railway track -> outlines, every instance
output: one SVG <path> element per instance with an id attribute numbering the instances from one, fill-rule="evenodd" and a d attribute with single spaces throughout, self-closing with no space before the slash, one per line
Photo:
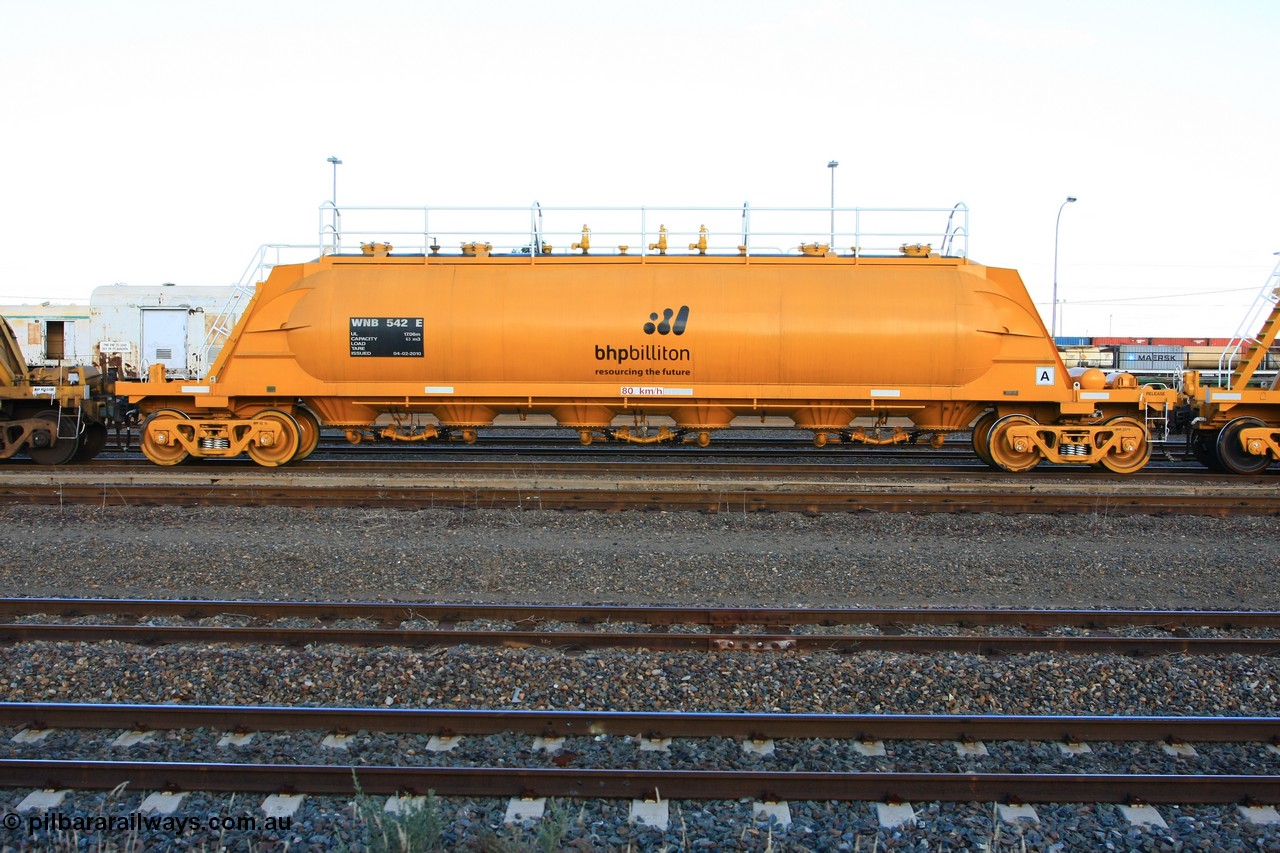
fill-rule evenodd
<path id="1" fill-rule="evenodd" d="M 323 439 L 309 459 L 289 464 L 291 469 L 349 465 L 376 471 L 381 464 L 397 470 L 405 462 L 414 466 L 475 466 L 496 465 L 509 471 L 511 463 L 526 464 L 537 462 L 583 465 L 606 463 L 638 466 L 739 465 L 778 465 L 790 471 L 811 471 L 816 474 L 832 466 L 849 466 L 877 470 L 918 466 L 922 470 L 958 472 L 1005 476 L 982 463 L 972 451 L 968 438 L 953 440 L 939 448 L 911 444 L 880 447 L 849 445 L 816 449 L 808 437 L 749 437 L 718 440 L 707 448 L 678 444 L 662 444 L 639 447 L 622 443 L 598 443 L 583 447 L 577 440 L 556 435 L 536 436 L 515 436 L 505 433 L 468 445 L 452 441 L 411 446 L 400 442 L 376 442 L 353 445 L 341 439 Z M 1153 455 L 1147 466 L 1130 477 L 1153 472 L 1199 476 L 1210 473 L 1181 445 Z M 109 447 L 88 464 L 101 468 L 152 467 L 141 454 L 135 439 L 130 447 Z M 199 460 L 187 464 L 213 464 L 258 469 L 253 462 L 243 458 L 232 460 Z M 1044 464 L 1042 471 L 1078 471 L 1071 467 Z M 7 464 L 24 467 L 29 461 L 18 457 Z"/>
<path id="2" fill-rule="evenodd" d="M 1119 718 L 871 715 L 734 715 L 724 726 L 697 733 L 703 714 L 616 717 L 594 710 L 556 720 L 540 711 L 504 722 L 481 720 L 485 714 L 505 715 L 510 688 L 457 715 L 361 716 L 385 708 L 287 708 L 313 717 L 267 719 L 271 710 L 225 706 L 126 706 L 115 717 L 77 723 L 73 716 L 115 712 L 31 702 L 4 719 L 11 730 L 53 727 L 50 747 L 8 745 L 1 771 L 13 803 L 35 788 L 75 789 L 70 801 L 84 811 L 126 780 L 133 810 L 145 791 L 193 791 L 181 814 L 259 801 L 230 793 L 306 793 L 306 819 L 350 801 L 355 777 L 367 794 L 425 793 L 485 800 L 490 825 L 501 825 L 503 797 L 577 797 L 573 811 L 625 814 L 625 800 L 680 800 L 670 814 L 715 808 L 709 801 L 791 802 L 799 817 L 835 800 L 848 801 L 850 813 L 874 815 L 879 804 L 955 802 L 956 813 L 992 808 L 991 803 L 1280 803 L 1271 718 L 1145 718 L 1108 727 Z M 232 643 L 333 644 L 297 653 L 349 661 L 338 645 L 445 646 L 458 643 L 539 649 L 530 659 L 593 660 L 575 651 L 594 647 L 755 652 L 692 660 L 756 661 L 776 667 L 799 654 L 861 667 L 862 658 L 821 656 L 824 651 L 957 652 L 990 656 L 997 667 L 1003 654 L 1275 655 L 1276 614 L 1167 611 L 955 611 L 516 607 L 457 605 L 61 600 L 0 601 L 0 636 L 10 641 L 119 641 L 130 661 L 154 655 L 179 672 L 188 650 L 138 648 L 137 643 L 183 643 L 214 659 L 268 661 L 296 650 L 199 647 Z M 1204 493 L 1244 488 L 1274 502 L 1270 477 L 1234 479 L 1153 469 L 1122 483 L 1097 472 L 1043 469 L 1026 478 L 1001 476 L 967 464 L 875 466 L 852 461 L 808 465 L 799 476 L 784 461 L 717 460 L 693 476 L 757 488 L 756 472 L 786 489 L 802 478 L 818 481 L 824 500 L 847 480 L 905 502 L 941 481 L 953 503 L 1014 486 L 1034 501 L 1055 487 L 1086 498 L 1088 512 L 1114 512 L 1107 491 L 1136 485 L 1135 494 L 1189 486 Z M 319 462 L 276 471 L 216 463 L 159 472 L 195 492 L 216 490 L 227 478 L 230 494 L 270 494 L 290 478 L 313 481 L 284 504 L 319 505 L 331 480 L 341 489 L 372 466 L 375 477 L 412 497 L 420 466 L 405 478 L 401 462 Z M 889 759 L 822 767 L 804 764 L 673 762 L 672 756 L 733 754 L 761 738 L 777 739 L 779 748 L 821 738 L 846 755 L 872 737 L 888 747 Z M 426 461 L 432 477 L 463 480 L 510 477 L 514 466 L 526 481 L 578 479 L 578 460 L 490 461 L 467 458 Z M 632 460 L 591 459 L 595 492 L 632 490 Z M 214 744 L 221 733 L 279 732 L 288 746 L 271 756 L 275 735 L 257 737 L 258 749 L 187 750 L 186 743 Z M 1084 742 L 1109 759 L 1019 764 L 1029 742 L 1041 754 Z M 118 473 L 146 480 L 156 469 L 114 462 L 94 470 L 94 506 Z M 114 695 L 136 701 L 221 701 L 220 693 L 119 692 Z M 325 686 L 326 693 L 273 694 L 268 702 L 360 703 Z M 425 757 L 422 744 L 438 735 L 459 743 L 458 755 Z M 152 732 L 153 746 L 110 747 L 114 732 Z M 648 460 L 668 481 L 679 481 L 684 464 L 675 458 Z M 1200 713 L 1274 713 L 1262 704 L 1194 708 Z M 558 754 L 545 753 L 533 744 L 561 732 L 569 739 Z M 986 743 L 988 759 L 957 758 L 952 744 L 974 748 Z M 664 736 L 677 739 L 661 759 L 641 747 Z M 1194 744 L 1207 760 L 1164 757 L 1164 747 L 1186 750 Z M 638 678 L 649 672 L 651 655 L 627 653 Z M 489 737 L 515 746 L 500 754 L 474 751 Z M 121 652 L 113 644 L 77 654 L 114 661 Z M 348 739 L 349 752 L 317 746 L 329 734 Z M 584 707 L 682 707 L 677 703 L 651 706 L 587 700 Z M 457 653 L 396 653 L 435 664 Z M 385 485 L 362 500 L 396 506 Z M 478 505 L 457 486 L 447 506 Z M 417 748 L 418 759 L 388 759 L 388 750 Z M 631 762 L 595 760 L 608 745 Z M 574 733 L 584 724 L 598 726 L 606 741 Z M 1049 823 L 1076 806 L 1040 810 Z M 863 849 L 871 849 L 874 817 L 867 817 Z M 1115 815 L 1115 808 L 1084 805 L 1078 811 Z M 1143 710 L 1180 713 L 1173 700 Z M 41 697 L 26 681 L 12 696 Z M 667 509 L 660 491 L 642 506 Z M 1170 822 L 1193 809 L 1165 809 Z M 1024 707 L 1006 702 L 991 707 L 1016 713 Z M 805 709 L 872 708 L 870 703 Z M 59 647 L 41 643 L 38 661 Z M 91 692 L 50 694 L 74 700 Z M 1193 666 L 1221 667 L 1212 657 Z"/>
<path id="3" fill-rule="evenodd" d="M 1222 803 L 1280 802 L 1280 777 L 1267 774 L 1153 774 L 1149 773 L 836 771 L 601 767 L 574 750 L 574 738 L 623 738 L 633 744 L 657 743 L 664 752 L 672 739 L 732 739 L 742 742 L 744 751 L 769 755 L 778 739 L 851 741 L 861 745 L 866 755 L 883 754 L 883 741 L 952 741 L 977 754 L 988 754 L 986 742 L 1055 741 L 1078 752 L 1106 742 L 1152 741 L 1185 749 L 1191 744 L 1248 744 L 1261 753 L 1280 737 L 1280 719 L 1227 717 L 1053 717 L 914 715 L 708 714 L 500 710 L 494 711 L 155 705 L 92 705 L 61 703 L 0 703 L 0 724 L 21 729 L 37 757 L 0 759 L 0 786 L 110 790 L 124 784 L 134 789 L 351 794 L 356 780 L 364 792 L 390 795 L 431 791 L 444 796 L 593 798 L 924 801 Z M 417 763 L 351 766 L 335 748 L 332 760 L 314 764 L 226 762 L 223 754 L 186 762 L 39 757 L 39 744 L 54 730 L 122 729 L 136 733 L 204 729 L 233 733 L 243 745 L 257 733 L 313 731 L 342 739 L 357 732 L 433 735 L 454 750 L 465 737 L 513 734 L 536 739 L 523 766 L 477 765 L 474 755 L 454 766 Z"/>
<path id="4" fill-rule="evenodd" d="M 910 460 L 936 461 L 952 460 L 983 467 L 973 453 L 968 433 L 954 434 L 938 449 L 925 443 L 878 446 L 855 444 L 832 444 L 817 450 L 809 433 L 784 427 L 732 429 L 721 432 L 707 448 L 676 442 L 639 446 L 623 442 L 598 441 L 584 447 L 576 436 L 556 428 L 520 427 L 506 426 L 480 431 L 477 442 L 469 445 L 459 441 L 436 440 L 415 445 L 386 440 L 373 440 L 351 445 L 340 432 L 323 432 L 312 459 L 352 459 L 371 460 L 390 457 L 417 460 L 444 457 L 468 458 L 515 455 L 572 459 L 594 458 L 679 457 L 747 459 L 765 459 L 791 455 L 799 460 L 806 458 L 853 459 L 872 464 Z M 1154 450 L 1149 466 L 1184 466 L 1190 470 L 1205 470 L 1182 440 L 1175 440 Z M 136 430 L 124 446 L 112 439 L 96 461 L 142 459 Z"/>
<path id="5" fill-rule="evenodd" d="M 1041 653 L 1151 655 L 1280 654 L 1280 612 L 980 610 L 762 609 L 217 601 L 213 600 L 0 599 L 0 642 L 94 642 L 292 645 L 333 644 L 367 647 L 424 647 L 470 645 L 573 650 L 616 648 L 677 651 L 838 652 L 884 651 L 994 655 Z M 102 617 L 125 620 L 103 625 Z"/>
<path id="6" fill-rule="evenodd" d="M 914 803 L 1097 804 L 1280 804 L 1280 775 L 1275 772 L 1280 719 L 1272 716 L 1120 716 L 1096 715 L 731 713 L 487 708 L 419 708 L 180 704 L 88 704 L 77 702 L 0 702 L 0 727 L 7 729 L 0 766 L 0 788 L 96 791 L 243 793 L 348 798 L 358 789 L 366 795 L 511 799 L 510 809 L 546 797 L 641 803 L 735 801 L 771 808 L 814 802 L 860 802 L 909 811 Z M 1226 611 L 699 608 L 316 602 L 0 598 L 0 636 L 7 641 L 112 639 L 126 642 L 410 644 L 548 645 L 572 651 L 576 644 L 690 649 L 812 650 L 890 648 L 903 652 L 940 651 L 1166 654 L 1275 653 L 1280 650 L 1280 612 Z M 1056 752 L 1059 758 L 1027 763 L 1029 751 Z M 1200 766 L 1196 748 L 1212 758 Z"/>
<path id="7" fill-rule="evenodd" d="M 711 462 L 555 461 L 513 459 L 430 462 L 418 464 L 308 462 L 273 471 L 232 463 L 162 469 L 142 463 L 53 469 L 17 465 L 0 470 L 0 501 L 53 505 L 138 506 L 143 505 L 358 506 L 371 504 L 408 509 L 437 507 L 569 510 L 688 510 L 706 512 L 780 511 L 810 513 L 845 512 L 1098 512 L 1113 514 L 1275 515 L 1280 509 L 1275 499 L 1275 479 L 1266 475 L 1244 478 L 1154 471 L 1120 477 L 1089 471 L 1049 469 L 1016 476 L 973 467 L 904 466 L 900 467 L 803 463 L 772 464 Z"/>
<path id="8" fill-rule="evenodd" d="M 686 478 L 691 474 L 710 479 L 736 478 L 746 475 L 758 478 L 828 478 L 842 480 L 890 475 L 912 477 L 937 476 L 964 482 L 1000 482 L 1023 477 L 1037 481 L 1076 477 L 1111 483 L 1178 480 L 1197 480 L 1224 484 L 1269 482 L 1265 474 L 1250 478 L 1216 474 L 1198 466 L 1169 465 L 1152 467 L 1127 475 L 1052 466 L 1020 475 L 1006 474 L 955 456 L 922 462 L 917 454 L 904 461 L 878 464 L 862 459 L 834 459 L 822 462 L 803 461 L 771 453 L 762 460 L 725 461 L 724 457 L 683 459 L 667 456 L 636 458 L 600 457 L 570 458 L 471 458 L 451 456 L 426 458 L 373 456 L 366 459 L 314 458 L 292 464 L 274 473 L 319 476 L 410 474 L 434 477 L 508 476 L 527 473 L 553 477 L 642 475 L 657 478 Z M 96 460 L 69 470 L 107 476 L 114 475 L 143 477 L 166 471 L 144 461 L 122 460 Z M 190 472 L 263 474 L 271 472 L 244 460 L 208 460 L 167 470 L 176 473 Z M 50 470 L 15 464 L 0 470 L 46 472 Z"/>

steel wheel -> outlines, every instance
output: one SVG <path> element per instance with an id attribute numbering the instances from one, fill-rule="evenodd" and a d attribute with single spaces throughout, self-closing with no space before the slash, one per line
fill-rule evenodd
<path id="1" fill-rule="evenodd" d="M 1216 456 L 1223 469 L 1229 473 L 1240 474 L 1250 474 L 1257 473 L 1268 467 L 1271 461 L 1269 455 L 1253 455 L 1246 452 L 1240 445 L 1239 436 L 1242 429 L 1264 426 L 1263 422 L 1254 417 L 1243 417 L 1233 420 L 1223 427 L 1218 436 L 1216 444 Z"/>
<path id="2" fill-rule="evenodd" d="M 1016 450 L 1006 442 L 1006 435 L 1010 427 L 1037 424 L 1036 420 L 1026 415 L 1014 414 L 1001 417 L 993 423 L 989 431 L 988 450 L 996 467 L 1014 473 L 1030 470 L 1037 466 L 1043 458 L 1039 450 L 1034 445 L 1023 451 Z"/>
<path id="3" fill-rule="evenodd" d="M 982 415 L 972 428 L 972 447 L 976 455 L 987 465 L 993 468 L 998 468 L 989 452 L 989 436 L 991 428 L 998 418 L 997 412 L 991 411 Z"/>
<path id="4" fill-rule="evenodd" d="M 302 460 L 310 456 L 318 445 L 320 434 L 320 425 L 317 417 L 309 409 L 298 407 L 293 411 L 293 416 L 300 430 L 300 446 L 294 457 L 294 461 Z"/>
<path id="5" fill-rule="evenodd" d="M 1102 466 L 1115 473 L 1125 474 L 1134 472 L 1144 467 L 1149 460 L 1151 455 L 1150 444 L 1145 435 L 1145 426 L 1135 418 L 1122 416 L 1108 420 L 1106 425 L 1123 426 L 1135 426 L 1143 430 L 1144 438 L 1130 451 L 1126 452 L 1121 449 L 1107 454 L 1100 461 Z"/>
<path id="6" fill-rule="evenodd" d="M 298 423 L 293 416 L 284 411 L 271 409 L 255 414 L 254 419 L 271 421 L 277 424 L 280 432 L 280 439 L 271 445 L 260 445 L 255 442 L 248 445 L 247 452 L 252 460 L 263 467 L 279 467 L 293 460 L 299 449 L 301 441 L 301 430 Z"/>
<path id="7" fill-rule="evenodd" d="M 58 437 L 58 428 L 59 416 L 57 411 L 51 409 L 38 412 L 33 417 L 52 422 L 55 439 L 52 445 L 45 447 L 36 447 L 29 444 L 26 449 L 27 454 L 36 462 L 43 465 L 61 465 L 72 461 L 80 447 L 80 441 L 79 436 L 68 438 Z"/>
<path id="8" fill-rule="evenodd" d="M 170 437 L 166 444 L 158 444 L 150 432 L 149 428 L 153 420 L 160 418 L 173 418 L 189 420 L 189 416 L 180 410 L 164 408 L 149 415 L 142 424 L 140 430 L 140 445 L 145 456 L 155 464 L 168 467 L 182 464 L 190 455 L 183 445 Z"/>

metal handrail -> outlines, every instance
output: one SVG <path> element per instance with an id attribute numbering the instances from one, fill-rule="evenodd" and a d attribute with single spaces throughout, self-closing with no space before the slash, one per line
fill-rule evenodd
<path id="1" fill-rule="evenodd" d="M 196 374 L 206 374 L 212 367 L 211 351 L 225 343 L 235 325 L 236 321 L 251 297 L 258 283 L 265 280 L 273 267 L 283 262 L 282 254 L 286 252 L 297 252 L 303 257 L 309 258 L 323 252 L 323 244 L 319 247 L 308 244 L 262 244 L 257 250 L 237 281 L 232 287 L 231 293 L 208 329 L 206 335 L 197 352 Z"/>
<path id="2" fill-rule="evenodd" d="M 582 241 L 583 228 L 589 228 L 592 254 L 623 254 L 649 256 L 663 226 L 672 252 L 684 253 L 689 242 L 697 243 L 705 226 L 709 254 L 755 255 L 764 253 L 757 243 L 776 247 L 769 253 L 799 252 L 802 244 L 828 245 L 832 236 L 828 216 L 846 228 L 835 227 L 836 246 L 828 247 L 837 254 L 897 254 L 902 244 L 936 245 L 936 253 L 960 258 L 968 256 L 969 210 L 962 202 L 948 208 L 907 208 L 753 207 L 748 203 L 734 207 L 664 206 L 545 206 L 535 202 L 528 207 L 432 206 L 345 206 L 340 210 L 327 201 L 319 210 L 318 250 L 340 251 L 344 241 L 390 242 L 399 253 L 458 253 L 449 243 L 489 243 L 493 254 L 540 255 L 544 244 L 551 244 L 553 254 L 572 254 L 571 244 Z"/>
<path id="3" fill-rule="evenodd" d="M 968 218 L 968 206 L 963 202 L 958 202 L 952 209 L 948 216 L 945 232 L 939 254 L 946 256 L 956 236 L 961 235 L 966 239 L 966 252 L 967 250 Z M 963 221 L 959 223 L 954 222 L 956 212 L 961 212 Z"/>
<path id="4" fill-rule="evenodd" d="M 1279 262 L 1266 279 L 1236 331 L 1221 355 L 1219 363 L 1219 377 L 1225 372 L 1226 379 L 1219 378 L 1219 387 L 1227 387 L 1235 370 L 1242 360 L 1246 351 L 1259 342 L 1258 336 L 1260 327 L 1264 319 L 1275 313 L 1277 304 L 1280 300 L 1280 264 Z"/>
<path id="5" fill-rule="evenodd" d="M 801 245 L 827 246 L 834 230 L 837 245 L 828 247 L 833 253 L 856 257 L 880 254 L 898 257 L 902 244 L 936 245 L 938 255 L 968 257 L 969 208 L 962 202 L 947 208 L 752 207 L 749 202 L 729 207 L 686 206 L 545 206 L 536 201 L 528 206 L 421 206 L 415 205 L 339 206 L 328 200 L 318 208 L 319 219 L 316 244 L 264 244 L 255 252 L 199 349 L 199 369 L 210 370 L 210 352 L 227 340 L 236 319 L 256 287 L 282 259 L 284 252 L 302 253 L 302 259 L 342 252 L 344 239 L 393 244 L 394 251 L 407 254 L 457 254 L 459 250 L 440 245 L 450 241 L 492 243 L 492 253 L 531 257 L 545 254 L 543 247 L 550 244 L 550 254 L 576 254 L 571 245 L 582 240 L 583 226 L 591 228 L 591 254 L 602 255 L 634 254 L 642 257 L 651 256 L 663 228 L 672 254 L 693 253 L 705 226 L 708 254 L 752 257 L 801 253 Z M 378 217 L 377 225 L 346 227 L 344 217 L 349 221 Z M 895 228 L 884 225 L 895 220 L 906 223 Z M 562 223 L 560 228 L 549 228 L 549 219 Z M 495 228 L 495 220 L 509 220 Z"/>

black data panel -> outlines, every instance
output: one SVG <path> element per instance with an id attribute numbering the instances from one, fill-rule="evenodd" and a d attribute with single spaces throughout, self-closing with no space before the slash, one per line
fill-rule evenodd
<path id="1" fill-rule="evenodd" d="M 350 357 L 424 357 L 424 318 L 404 317 L 351 317 L 350 322 Z"/>

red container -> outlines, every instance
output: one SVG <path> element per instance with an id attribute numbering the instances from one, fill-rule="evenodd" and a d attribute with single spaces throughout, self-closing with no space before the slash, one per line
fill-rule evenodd
<path id="1" fill-rule="evenodd" d="M 1094 346 L 1149 345 L 1151 342 L 1151 338 L 1141 337 L 1094 337 Z"/>

